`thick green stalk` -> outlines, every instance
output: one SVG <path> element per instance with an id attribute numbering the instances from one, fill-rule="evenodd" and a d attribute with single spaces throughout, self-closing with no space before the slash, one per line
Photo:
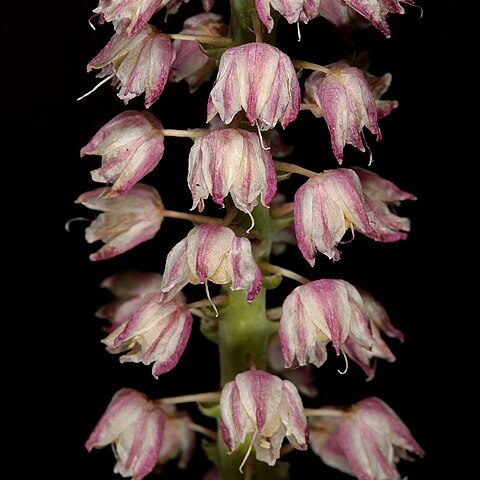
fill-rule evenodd
<path id="1" fill-rule="evenodd" d="M 236 374 L 252 369 L 267 369 L 267 348 L 269 339 L 277 330 L 277 325 L 268 320 L 266 313 L 266 289 L 262 288 L 255 300 L 248 304 L 244 291 L 232 292 L 227 285 L 222 291 L 227 297 L 218 320 L 218 337 L 221 377 L 221 386 L 235 379 Z M 248 450 L 249 440 L 230 456 L 219 432 L 215 457 L 221 480 L 242 480 L 246 478 L 269 480 L 287 479 L 287 468 L 285 464 L 278 464 L 273 468 L 256 460 L 253 451 L 244 468 L 244 473 L 239 472 L 239 468 Z M 230 0 L 231 12 L 231 19 L 229 35 L 233 40 L 233 46 L 255 42 L 255 32 L 252 16 L 257 15 L 254 0 Z M 254 252 L 257 262 L 268 261 L 271 252 L 273 231 L 269 210 L 261 205 L 254 209 L 255 228 L 251 232 L 256 237 Z M 262 24 L 261 35 L 264 42 L 273 43 L 273 34 L 268 35 Z M 257 33 L 260 24 L 257 20 Z M 247 218 L 247 223 L 251 221 Z"/>

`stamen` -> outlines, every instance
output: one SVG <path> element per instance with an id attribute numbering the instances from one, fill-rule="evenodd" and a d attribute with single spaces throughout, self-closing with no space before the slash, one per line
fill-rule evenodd
<path id="1" fill-rule="evenodd" d="M 251 441 L 245 456 L 240 465 L 239 469 L 240 473 L 243 473 L 243 467 L 245 464 L 252 450 L 254 442 L 258 433 L 256 430 L 252 437 Z"/>
<path id="2" fill-rule="evenodd" d="M 301 37 L 300 22 L 297 22 L 297 30 L 298 42 L 302 41 L 301 40 Z"/>
<path id="3" fill-rule="evenodd" d="M 207 297 L 209 301 L 215 312 L 215 316 L 218 317 L 219 315 L 218 310 L 216 306 L 213 302 L 211 298 L 208 286 L 208 279 L 205 283 L 205 288 Z"/>
<path id="4" fill-rule="evenodd" d="M 95 31 L 96 31 L 96 29 L 91 20 L 94 18 L 95 18 L 99 15 L 97 14 L 96 14 L 89 17 L 88 22 L 89 26 Z"/>
<path id="5" fill-rule="evenodd" d="M 70 219 L 66 222 L 64 227 L 67 232 L 70 233 L 70 226 L 73 222 L 80 221 L 84 221 L 89 222 L 92 220 L 84 217 L 75 217 Z"/>
<path id="6" fill-rule="evenodd" d="M 261 145 L 263 150 L 270 150 L 270 147 L 266 147 L 264 144 L 263 139 L 260 128 L 258 121 L 256 121 L 256 125 L 260 141 Z"/>
<path id="7" fill-rule="evenodd" d="M 247 235 L 253 229 L 255 225 L 255 221 L 254 218 L 250 212 L 250 211 L 247 210 L 247 214 L 248 214 L 251 220 L 251 224 L 250 226 L 246 231 Z"/>
<path id="8" fill-rule="evenodd" d="M 373 162 L 373 155 L 372 151 L 367 142 L 364 134 L 363 130 L 359 133 L 361 133 L 361 136 L 364 147 L 366 148 L 369 153 L 369 161 L 368 166 L 372 166 L 371 165 Z"/>
<path id="9" fill-rule="evenodd" d="M 348 370 L 349 365 L 348 358 L 343 349 L 341 351 L 343 355 L 345 362 L 345 369 L 342 371 L 338 369 L 337 370 L 338 373 L 342 375 L 346 374 Z"/>
<path id="10" fill-rule="evenodd" d="M 100 82 L 92 89 L 88 92 L 81 96 L 76 99 L 78 101 L 79 101 L 86 97 L 95 91 L 101 86 L 110 80 L 116 74 L 111 74 L 105 78 Z"/>

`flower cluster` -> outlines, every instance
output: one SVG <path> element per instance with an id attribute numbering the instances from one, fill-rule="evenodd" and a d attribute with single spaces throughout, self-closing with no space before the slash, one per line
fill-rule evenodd
<path id="1" fill-rule="evenodd" d="M 285 437 L 294 450 L 312 450 L 325 464 L 363 480 L 400 480 L 397 461 L 425 453 L 393 410 L 377 397 L 366 398 L 347 408 L 304 409 L 301 394 L 317 401 L 318 391 L 311 366 L 320 367 L 328 360 L 329 349 L 356 363 L 370 381 L 374 378 L 377 358 L 393 362 L 396 358 L 382 335 L 404 341 L 403 333 L 395 328 L 382 304 L 364 289 L 338 277 L 311 280 L 270 262 L 270 254 L 285 250 L 285 243 L 295 244 L 299 261 L 303 257 L 313 268 L 318 252 L 335 262 L 340 259 L 339 245 L 356 231 L 374 241 L 388 243 L 407 239 L 411 220 L 398 215 L 395 207 L 416 197 L 370 170 L 373 155 L 367 135 L 382 140 L 379 121 L 395 110 L 399 102 L 382 98 L 393 80 L 390 73 L 374 77 L 359 58 L 341 58 L 326 67 L 291 58 L 273 44 L 273 28 L 283 18 L 290 24 L 306 24 L 321 16 L 339 28 L 344 39 L 351 41 L 353 28 L 371 25 L 389 37 L 388 13 L 404 14 L 402 3 L 413 5 L 413 0 L 239 0 L 231 3 L 230 25 L 216 12 L 214 0 L 202 0 L 203 11 L 187 18 L 178 34 L 158 30 L 157 15 L 176 14 L 188 0 L 100 0 L 94 11 L 98 23 L 113 26 L 113 37 L 88 64 L 87 71 L 98 70 L 100 85 L 109 82 L 124 104 L 144 94 L 145 111 L 125 110 L 103 125 L 79 153 L 101 157 L 101 165 L 91 172 L 92 180 L 105 185 L 80 195 L 76 202 L 100 213 L 84 231 L 87 243 L 104 242 L 89 258 L 94 261 L 114 258 L 155 237 L 165 218 L 187 220 L 193 224 L 185 237 L 176 243 L 165 258 L 163 274 L 132 270 L 111 275 L 100 284 L 116 297 L 97 311 L 96 316 L 108 321 L 103 342 L 108 353 L 120 354 L 119 361 L 150 365 L 154 379 L 174 369 L 187 349 L 190 337 L 200 332 L 220 346 L 220 391 L 154 399 L 127 387 L 116 393 L 85 444 L 88 451 L 112 444 L 116 458 L 115 473 L 138 480 L 178 458 L 178 466 L 186 469 L 195 448 L 197 432 L 208 438 L 201 444 L 214 466 L 205 473 L 204 479 L 236 478 L 232 471 L 246 469 L 245 478 L 265 478 L 265 468 L 275 469 L 272 478 L 287 478 L 281 459 Z M 324 122 L 328 130 L 335 167 L 314 172 L 282 160 L 293 150 L 283 142 L 279 130 L 295 121 L 307 109 L 306 121 Z M 160 163 L 169 162 L 168 137 L 187 137 L 193 143 L 185 162 L 192 205 L 190 213 L 166 209 L 149 175 Z M 209 87 L 204 126 L 185 130 L 167 128 L 152 110 L 162 94 L 185 80 L 190 94 Z M 266 295 L 278 286 L 283 277 L 299 281 L 280 306 L 267 309 Z M 187 410 L 178 410 L 175 403 L 198 402 L 202 414 L 217 419 L 217 432 L 194 422 Z M 296 173 L 307 177 L 289 201 L 278 190 L 281 182 Z M 366 166 L 349 166 L 347 144 L 371 156 Z M 204 287 L 185 290 L 206 296 L 189 302 L 183 289 L 190 284 Z M 202 214 L 212 200 L 223 213 L 213 217 Z M 304 68 L 313 71 L 301 81 Z"/>

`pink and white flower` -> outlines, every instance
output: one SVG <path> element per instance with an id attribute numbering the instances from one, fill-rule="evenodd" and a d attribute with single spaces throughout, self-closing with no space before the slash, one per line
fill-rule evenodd
<path id="1" fill-rule="evenodd" d="M 342 0 L 345 4 L 366 18 L 371 24 L 388 38 L 390 37 L 390 32 L 387 21 L 387 16 L 389 13 L 404 14 L 405 10 L 401 5 L 402 2 L 411 5 L 415 5 L 414 0 Z"/>
<path id="2" fill-rule="evenodd" d="M 152 372 L 154 378 L 173 369 L 182 355 L 190 336 L 192 325 L 192 316 L 183 303 L 177 299 L 162 301 L 163 293 L 151 293 L 144 296 L 140 305 L 127 322 L 119 326 L 105 338 L 102 342 L 106 344 L 108 353 L 117 353 L 128 352 L 120 357 L 120 363 L 130 362 L 148 364 L 153 363 Z"/>
<path id="3" fill-rule="evenodd" d="M 131 477 L 135 480 L 141 480 L 155 468 L 162 445 L 166 416 L 161 407 L 156 405 L 139 392 L 132 389 L 125 388 L 118 391 L 113 397 L 105 412 L 86 442 L 86 447 L 89 452 L 94 448 L 102 448 L 110 444 L 114 445 L 116 455 L 116 464 L 113 471 L 125 477 Z"/>
<path id="4" fill-rule="evenodd" d="M 185 469 L 190 462 L 193 454 L 196 443 L 196 438 L 195 434 L 189 427 L 192 421 L 189 415 L 185 412 L 176 410 L 175 406 L 171 405 L 162 405 L 162 408 L 166 414 L 165 425 L 161 448 L 158 456 L 157 465 L 161 466 L 176 458 L 179 459 L 177 465 L 179 469 Z"/>
<path id="5" fill-rule="evenodd" d="M 246 441 L 247 435 L 252 434 L 251 441 L 255 449 L 256 458 L 273 466 L 280 455 L 280 449 L 285 435 L 293 447 L 299 450 L 307 450 L 307 424 L 301 400 L 297 390 L 293 384 L 287 380 L 283 381 L 271 374 L 261 371 L 247 371 L 237 375 L 234 381 L 229 382 L 223 387 L 220 401 L 221 423 L 221 431 L 223 439 L 229 451 L 233 452 Z"/>
<path id="6" fill-rule="evenodd" d="M 338 28 L 345 40 L 351 42 L 351 31 L 353 27 L 358 26 L 369 25 L 367 21 L 350 7 L 340 0 L 321 0 L 318 9 L 318 14 L 323 17 Z"/>
<path id="7" fill-rule="evenodd" d="M 302 366 L 308 363 L 312 363 L 318 367 L 324 363 L 327 357 L 325 347 L 331 341 L 338 356 L 348 338 L 363 348 L 372 349 L 372 336 L 368 321 L 365 316 L 363 303 L 359 293 L 351 284 L 343 280 L 329 279 L 321 279 L 296 288 L 285 298 L 279 329 L 280 340 L 286 368 L 292 366 L 295 360 Z"/>
<path id="8" fill-rule="evenodd" d="M 312 99 L 321 109 L 330 133 L 332 149 L 337 161 L 341 164 L 343 160 L 343 151 L 346 144 L 350 144 L 363 152 L 365 151 L 365 142 L 363 134 L 363 127 L 368 128 L 372 134 L 376 135 L 377 141 L 381 140 L 381 133 L 379 127 L 375 100 L 369 85 L 361 69 L 338 63 L 329 67 L 329 73 L 314 72 L 306 79 L 305 86 L 307 97 Z"/>
<path id="9" fill-rule="evenodd" d="M 180 40 L 176 39 L 173 43 L 176 53 L 176 58 L 172 65 L 170 72 L 169 81 L 177 83 L 184 80 L 188 83 L 190 92 L 191 93 L 195 92 L 201 84 L 208 80 L 212 75 L 216 68 L 216 61 L 205 54 L 196 42 Z M 189 18 L 184 22 L 182 31 L 179 34 L 195 35 L 224 36 L 227 32 L 228 28 L 222 21 L 221 15 L 210 13 L 201 13 Z"/>
<path id="10" fill-rule="evenodd" d="M 166 298 L 171 298 L 188 283 L 207 285 L 208 281 L 221 285 L 231 283 L 231 290 L 244 290 L 248 301 L 252 301 L 257 295 L 261 287 L 262 275 L 253 257 L 250 242 L 245 237 L 237 237 L 230 228 L 214 224 L 206 224 L 194 228 L 188 233 L 187 237 L 174 246 L 167 257 L 163 278 L 162 291 L 166 294 Z"/>
<path id="11" fill-rule="evenodd" d="M 217 129 L 196 140 L 190 152 L 187 182 L 192 193 L 193 201 L 192 209 L 199 207 L 199 211 L 203 210 L 204 201 L 210 194 L 215 202 L 223 207 L 225 197 L 230 194 L 234 204 L 239 210 L 251 215 L 252 210 L 258 203 L 258 196 L 263 206 L 268 206 L 275 194 L 277 185 L 275 168 L 270 151 L 263 149 L 257 134 L 243 130 L 231 128 Z"/>
<path id="12" fill-rule="evenodd" d="M 162 131 L 163 127 L 160 121 L 149 112 L 125 111 L 118 115 L 103 126 L 80 152 L 81 158 L 85 155 L 102 155 L 102 164 L 101 168 L 91 171 L 92 179 L 97 182 L 113 184 L 109 192 L 109 197 L 121 196 L 155 168 L 163 156 L 164 148 L 164 137 Z"/>
<path id="13" fill-rule="evenodd" d="M 405 425 L 392 409 L 377 397 L 370 397 L 355 404 L 340 417 L 327 417 L 315 418 L 309 421 L 310 429 L 310 446 L 315 454 L 321 457 L 323 462 L 334 468 L 363 480 L 398 480 L 402 478 L 397 469 L 396 465 L 400 459 L 412 461 L 411 452 L 423 458 L 424 452 Z"/>
<path id="14" fill-rule="evenodd" d="M 369 217 L 373 230 L 362 232 L 367 236 L 375 240 L 386 242 L 391 242 L 406 239 L 407 235 L 410 230 L 410 219 L 398 216 L 392 211 L 392 207 L 399 206 L 402 200 L 416 200 L 415 196 L 398 188 L 396 185 L 373 172 L 359 167 L 354 167 L 353 169 L 359 177 L 361 183 L 366 205 L 369 211 Z"/>
<path id="15" fill-rule="evenodd" d="M 109 290 L 116 298 L 110 302 L 99 308 L 95 315 L 100 318 L 109 320 L 110 325 L 106 330 L 109 334 L 119 326 L 126 323 L 140 306 L 145 295 L 155 292 L 161 292 L 162 277 L 159 273 L 151 272 L 128 271 L 110 276 L 103 281 L 100 286 Z"/>
<path id="16" fill-rule="evenodd" d="M 376 363 L 377 358 L 385 359 L 389 362 L 394 362 L 396 358 L 382 338 L 381 332 L 393 338 L 398 338 L 402 343 L 404 340 L 404 334 L 393 326 L 387 313 L 381 304 L 373 297 L 369 293 L 362 289 L 358 289 L 363 301 L 364 311 L 371 326 L 373 342 L 371 350 L 366 349 L 356 343 L 349 338 L 345 341 L 344 351 L 352 360 L 360 366 L 367 376 L 367 382 L 375 377 Z"/>
<path id="17" fill-rule="evenodd" d="M 319 10 L 322 0 L 255 0 L 256 9 L 260 19 L 267 28 L 268 32 L 272 31 L 274 25 L 274 21 L 270 13 L 270 7 L 271 7 L 278 12 L 291 24 L 301 22 L 307 23 L 314 18 L 319 15 Z"/>
<path id="18" fill-rule="evenodd" d="M 159 33 L 157 29 L 147 24 L 138 31 L 133 37 L 129 37 L 123 28 L 119 28 L 108 43 L 87 66 L 87 72 L 97 69 L 101 70 L 97 77 L 106 79 L 113 78 L 112 83 L 119 89 L 117 96 L 127 104 L 129 100 L 138 96 L 145 92 L 145 108 L 149 108 L 160 96 L 167 81 L 171 66 L 175 58 L 175 50 L 171 41 L 165 36 Z"/>
<path id="19" fill-rule="evenodd" d="M 218 113 L 222 121 L 229 124 L 237 113 L 243 109 L 250 124 L 256 124 L 260 130 L 271 130 L 279 121 L 284 128 L 297 117 L 300 105 L 300 88 L 294 67 L 289 57 L 275 47 L 264 43 L 250 43 L 241 46 L 230 48 L 222 55 L 219 66 L 219 71 L 213 88 L 210 94 L 207 111 L 207 123 Z"/>
<path id="20" fill-rule="evenodd" d="M 355 171 L 348 169 L 341 168 L 326 171 L 316 177 L 311 178 L 296 191 L 294 202 L 294 225 L 298 246 L 305 259 L 313 266 L 315 262 L 316 251 L 324 254 L 329 258 L 337 261 L 340 257 L 340 253 L 336 247 L 348 229 L 356 229 L 366 234 L 374 231 L 370 223 L 360 181 Z"/>
<path id="21" fill-rule="evenodd" d="M 164 217 L 162 201 L 157 191 L 152 187 L 142 184 L 136 184 L 125 194 L 121 197 L 109 198 L 110 188 L 98 188 L 80 195 L 74 203 L 80 203 L 88 208 L 102 212 L 90 225 L 85 232 L 86 242 L 91 243 L 101 240 L 106 244 L 88 258 L 93 261 L 105 260 L 121 254 L 154 237 L 159 230 Z"/>
<path id="22" fill-rule="evenodd" d="M 114 447 L 116 462 L 113 473 L 118 473 L 124 477 L 131 477 L 135 480 L 141 480 L 158 466 L 162 466 L 169 461 L 179 457 L 178 467 L 185 468 L 191 458 L 195 444 L 195 436 L 188 426 L 191 421 L 189 416 L 184 412 L 178 412 L 174 406 L 158 404 L 136 390 L 125 388 L 118 391 L 113 397 L 105 412 L 86 442 L 86 447 L 89 452 L 94 448 L 102 448 L 110 444 Z"/>

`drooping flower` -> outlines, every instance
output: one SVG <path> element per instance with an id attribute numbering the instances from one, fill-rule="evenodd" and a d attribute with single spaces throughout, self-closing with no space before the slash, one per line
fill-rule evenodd
<path id="1" fill-rule="evenodd" d="M 369 232 L 363 232 L 367 236 L 376 240 L 384 242 L 392 242 L 407 238 L 407 234 L 410 230 L 410 221 L 408 218 L 397 216 L 391 208 L 397 206 L 404 200 L 416 200 L 415 196 L 398 188 L 396 185 L 373 172 L 359 167 L 354 167 L 353 169 L 359 177 L 362 187 L 366 204 L 369 211 L 369 217 L 373 230 Z"/>
<path id="2" fill-rule="evenodd" d="M 387 73 L 379 77 L 377 77 L 366 71 L 362 65 L 362 71 L 367 81 L 375 102 L 378 120 L 387 117 L 392 111 L 398 107 L 399 102 L 395 100 L 386 100 L 381 98 L 390 87 L 392 80 L 392 75 Z M 304 101 L 308 103 L 315 103 L 314 96 L 318 78 L 322 76 L 321 72 L 313 72 L 308 78 L 305 83 Z M 323 111 L 321 107 L 317 105 L 315 108 L 311 108 L 311 112 L 318 118 L 323 117 Z M 360 68 L 359 64 L 355 65 Z M 361 64 L 364 62 L 359 62 L 357 63 Z"/>
<path id="3" fill-rule="evenodd" d="M 99 308 L 95 315 L 100 318 L 109 319 L 110 325 L 106 330 L 109 333 L 128 321 L 141 304 L 144 296 L 150 293 L 161 291 L 162 277 L 159 273 L 151 272 L 128 271 L 110 276 L 103 281 L 100 286 L 109 290 L 116 298 L 110 302 Z"/>
<path id="4" fill-rule="evenodd" d="M 262 371 L 247 371 L 237 375 L 234 381 L 228 382 L 223 388 L 220 401 L 221 423 L 221 434 L 230 453 L 234 451 L 245 442 L 248 434 L 252 435 L 251 440 L 258 460 L 274 465 L 280 454 L 280 450 L 283 439 L 285 435 L 294 448 L 301 450 L 307 450 L 307 424 L 301 400 L 297 390 L 293 384 L 287 380 L 283 381 L 277 377 Z"/>
<path id="5" fill-rule="evenodd" d="M 171 41 L 165 36 L 159 33 L 157 29 L 147 24 L 143 27 L 132 37 L 128 37 L 123 28 L 119 28 L 107 44 L 87 66 L 87 72 L 97 69 L 101 70 L 97 78 L 113 78 L 112 82 L 118 89 L 118 97 L 123 100 L 126 105 L 130 100 L 145 92 L 145 108 L 149 108 L 159 97 L 163 90 L 168 78 L 170 68 L 175 58 L 175 50 Z"/>
<path id="6" fill-rule="evenodd" d="M 201 51 L 199 46 L 196 42 L 179 40 L 178 39 L 173 42 L 176 53 L 176 58 L 172 65 L 170 72 L 169 81 L 174 82 L 178 82 L 185 80 L 189 86 L 190 93 L 195 92 L 203 82 L 207 81 L 212 75 L 216 67 L 216 62 Z M 195 35 L 224 36 L 227 32 L 227 26 L 223 23 L 221 15 L 210 13 L 202 13 L 189 18 L 184 22 L 182 31 L 179 34 Z"/>
<path id="7" fill-rule="evenodd" d="M 280 337 L 276 334 L 269 339 L 267 354 L 267 362 L 268 370 L 273 373 L 288 380 L 294 384 L 300 393 L 312 398 L 317 397 L 318 391 L 314 384 L 314 379 L 309 365 L 299 366 L 294 363 L 291 368 L 285 368 L 285 364 L 281 349 Z M 325 356 L 326 354 L 326 350 L 324 350 Z"/>
<path id="8" fill-rule="evenodd" d="M 252 210 L 258 203 L 258 196 L 263 206 L 268 206 L 276 191 L 276 175 L 275 168 L 270 151 L 263 149 L 257 134 L 243 130 L 231 128 L 217 129 L 196 140 L 190 152 L 187 182 L 192 193 L 193 201 L 192 209 L 198 207 L 202 212 L 204 200 L 210 195 L 215 202 L 223 207 L 225 197 L 230 193 L 233 203 L 239 210 L 251 215 Z"/>
<path id="9" fill-rule="evenodd" d="M 120 357 L 120 363 L 128 362 L 141 363 L 147 365 L 153 363 L 152 374 L 156 379 L 160 375 L 173 369 L 182 355 L 190 336 L 192 325 L 192 316 L 183 303 L 178 298 L 166 302 L 161 300 L 163 296 L 161 292 L 147 294 L 142 300 L 140 305 L 127 322 L 119 326 L 105 338 L 102 342 L 106 344 L 108 353 L 117 353 L 128 352 Z"/>
<path id="10" fill-rule="evenodd" d="M 355 67 L 351 67 L 345 64 L 337 63 L 330 66 L 330 73 L 314 72 L 306 79 L 305 88 L 309 96 L 321 109 L 330 133 L 332 149 L 337 161 L 341 164 L 343 160 L 343 151 L 346 144 L 350 144 L 365 153 L 365 143 L 363 132 L 364 127 L 368 128 L 372 134 L 376 135 L 377 141 L 381 139 L 381 133 L 379 127 L 375 100 L 369 85 L 362 71 Z"/>
<path id="11" fill-rule="evenodd" d="M 344 347 L 344 352 L 356 363 L 360 366 L 367 376 L 367 382 L 375 377 L 376 363 L 377 358 L 385 359 L 389 362 L 394 362 L 396 359 L 388 346 L 381 337 L 381 332 L 393 338 L 398 338 L 402 343 L 404 339 L 403 333 L 393 326 L 387 313 L 381 304 L 373 297 L 369 293 L 362 289 L 358 289 L 363 301 L 364 311 L 369 322 L 372 332 L 373 344 L 371 350 L 366 349 L 347 338 Z"/>
<path id="12" fill-rule="evenodd" d="M 326 417 L 316 418 L 309 421 L 310 427 L 310 446 L 315 454 L 319 455 L 324 463 L 334 468 L 363 480 L 398 480 L 402 478 L 397 469 L 396 463 L 400 460 L 412 460 L 410 453 L 423 457 L 424 451 L 415 440 L 409 430 L 392 409 L 377 397 L 371 397 L 354 404 L 342 417 Z"/>
<path id="13" fill-rule="evenodd" d="M 283 304 L 283 312 L 280 321 L 279 332 L 282 351 L 286 367 L 290 367 L 296 359 L 301 366 L 311 362 L 318 367 L 322 365 L 327 358 L 325 346 L 331 341 L 338 356 L 348 337 L 352 341 L 364 348 L 368 349 L 372 348 L 372 335 L 365 314 L 362 300 L 357 290 L 350 284 L 343 280 L 329 279 L 321 279 L 295 288 L 286 298 Z"/>
<path id="14" fill-rule="evenodd" d="M 314 18 L 319 15 L 318 11 L 322 0 L 255 0 L 256 9 L 260 19 L 267 28 L 268 32 L 272 31 L 274 25 L 274 21 L 270 13 L 270 7 L 271 7 L 278 12 L 291 24 L 301 22 L 307 23 Z"/>
<path id="15" fill-rule="evenodd" d="M 387 91 L 390 87 L 392 80 L 392 73 L 387 73 L 379 77 L 377 77 L 367 72 L 364 72 L 366 78 L 369 84 L 372 94 L 375 99 L 377 114 L 379 120 L 388 116 L 395 109 L 399 106 L 399 102 L 395 100 L 386 100 L 381 98 Z"/>
<path id="16" fill-rule="evenodd" d="M 163 277 L 162 291 L 166 294 L 166 298 L 171 298 L 189 282 L 195 284 L 205 284 L 209 281 L 221 285 L 231 283 L 231 290 L 244 290 L 248 301 L 253 300 L 257 295 L 261 287 L 261 273 L 252 255 L 250 242 L 245 237 L 237 237 L 230 228 L 215 224 L 206 224 L 195 227 L 188 233 L 187 237 L 174 246 L 167 256 L 165 270 Z"/>
<path id="17" fill-rule="evenodd" d="M 174 406 L 160 405 L 134 389 L 125 388 L 118 391 L 113 397 L 105 412 L 86 442 L 86 447 L 89 452 L 94 448 L 102 448 L 110 444 L 114 447 L 116 462 L 113 473 L 118 473 L 124 477 L 131 477 L 135 480 L 141 480 L 156 468 L 162 466 L 169 461 L 179 457 L 178 467 L 184 468 L 190 460 L 195 443 L 195 435 L 188 427 L 191 418 L 184 412 L 178 412 Z"/>
<path id="18" fill-rule="evenodd" d="M 294 67 L 289 57 L 275 47 L 264 43 L 250 43 L 241 46 L 230 48 L 222 55 L 219 66 L 219 71 L 213 88 L 209 97 L 207 113 L 207 123 L 218 113 L 223 122 L 230 123 L 236 114 L 243 109 L 249 122 L 257 125 L 260 130 L 271 130 L 279 121 L 284 128 L 297 117 L 300 105 L 300 88 Z"/>
<path id="19" fill-rule="evenodd" d="M 161 449 L 166 417 L 161 407 L 156 405 L 139 392 L 131 389 L 124 388 L 118 391 L 113 397 L 105 412 L 86 442 L 86 447 L 89 452 L 94 448 L 102 448 L 110 444 L 115 445 L 116 459 L 116 464 L 113 471 L 125 477 L 131 477 L 135 480 L 141 480 L 154 469 Z"/>
<path id="20" fill-rule="evenodd" d="M 401 5 L 402 2 L 411 5 L 415 5 L 414 0 L 341 0 L 347 5 L 371 22 L 371 24 L 388 38 L 390 37 L 390 32 L 387 21 L 387 16 L 389 13 L 404 14 L 405 10 Z"/>
<path id="21" fill-rule="evenodd" d="M 318 8 L 318 14 L 323 17 L 338 28 L 340 32 L 346 41 L 351 42 L 351 31 L 353 27 L 361 27 L 365 25 L 370 25 L 360 15 L 343 2 L 338 0 L 320 0 Z"/>
<path id="22" fill-rule="evenodd" d="M 100 240 L 106 244 L 95 253 L 91 254 L 89 258 L 93 261 L 109 259 L 133 248 L 139 244 L 153 238 L 160 228 L 163 218 L 163 205 L 157 191 L 148 185 L 136 184 L 122 197 L 108 198 L 109 188 L 98 188 L 85 193 L 79 196 L 75 203 L 80 203 L 88 208 L 102 212 L 85 231 L 85 237 L 88 244 Z"/>
<path id="23" fill-rule="evenodd" d="M 194 433 L 188 426 L 191 422 L 190 416 L 185 412 L 176 410 L 175 406 L 171 405 L 162 405 L 162 408 L 166 414 L 164 431 L 161 448 L 158 456 L 157 465 L 162 466 L 168 462 L 177 458 L 179 459 L 177 464 L 178 468 L 183 469 L 187 468 L 193 454 L 196 442 L 196 438 Z"/>
<path id="24" fill-rule="evenodd" d="M 120 196 L 124 194 L 135 184 L 154 169 L 162 158 L 164 150 L 164 137 L 162 131 L 163 127 L 159 120 L 149 112 L 125 111 L 113 118 L 99 130 L 86 146 L 81 149 L 80 155 L 102 155 L 102 167 L 91 172 L 92 179 L 97 182 L 113 184 L 108 194 L 111 197 Z"/>
<path id="25" fill-rule="evenodd" d="M 336 246 L 342 239 L 348 228 L 354 228 L 366 234 L 372 232 L 373 228 L 370 223 L 360 181 L 356 173 L 351 169 L 338 168 L 340 169 L 326 171 L 316 177 L 310 179 L 296 191 L 294 202 L 294 225 L 298 246 L 304 257 L 313 267 L 315 263 L 315 252 L 321 252 L 331 259 L 336 260 L 340 259 L 340 253 Z"/>

